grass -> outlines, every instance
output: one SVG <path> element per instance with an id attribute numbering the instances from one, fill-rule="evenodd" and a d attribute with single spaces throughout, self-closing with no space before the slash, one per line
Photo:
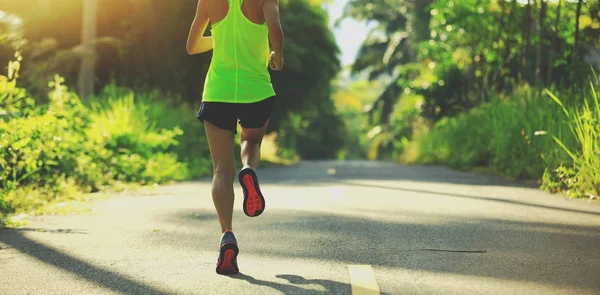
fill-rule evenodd
<path id="1" fill-rule="evenodd" d="M 280 152 L 279 148 L 277 144 L 277 138 L 278 134 L 275 132 L 265 135 L 261 147 L 261 167 L 278 166 L 291 166 L 298 162 L 298 158 L 291 159 L 287 159 L 280 156 Z"/>
<path id="2" fill-rule="evenodd" d="M 540 90 L 524 86 L 509 96 L 499 96 L 491 102 L 470 111 L 451 118 L 445 118 L 435 124 L 431 131 L 414 139 L 406 148 L 400 160 L 407 163 L 434 164 L 442 164 L 465 170 L 476 169 L 518 180 L 531 180 L 538 181 L 543 189 L 554 193 L 563 192 L 570 197 L 583 198 L 594 198 L 600 196 L 600 123 L 600 93 L 597 87 L 599 80 L 595 74 L 590 82 L 589 89 L 568 91 L 548 90 Z"/>
<path id="3" fill-rule="evenodd" d="M 584 100 L 584 105 L 577 108 L 567 108 L 558 97 L 552 93 L 548 91 L 548 95 L 560 106 L 569 122 L 569 129 L 575 139 L 575 143 L 570 145 L 560 137 L 555 135 L 551 136 L 564 152 L 568 154 L 573 163 L 568 168 L 572 168 L 572 177 L 568 178 L 567 186 L 568 192 L 578 196 L 583 196 L 592 198 L 600 196 L 600 93 L 594 85 L 600 85 L 600 80 L 597 75 L 594 75 L 595 79 L 590 81 L 590 95 L 591 99 Z"/>

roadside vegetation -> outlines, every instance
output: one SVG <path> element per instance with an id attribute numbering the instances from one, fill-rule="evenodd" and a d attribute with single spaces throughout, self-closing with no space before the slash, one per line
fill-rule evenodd
<path id="1" fill-rule="evenodd" d="M 211 175 L 212 166 L 203 127 L 196 117 L 200 102 L 211 53 L 189 57 L 184 47 L 197 0 L 183 0 L 174 2 L 149 0 L 138 1 L 108 0 L 93 8 L 88 1 L 73 1 L 47 6 L 41 1 L 25 4 L 13 1 L 3 2 L 0 14 L 0 65 L 10 64 L 0 72 L 0 196 L 0 226 L 17 221 L 19 216 L 46 213 L 64 213 L 85 209 L 85 201 L 104 192 L 192 179 Z M 318 1 L 285 1 L 281 2 L 282 25 L 286 33 L 286 71 L 272 74 L 274 86 L 279 95 L 263 149 L 263 165 L 290 164 L 300 158 L 309 159 L 332 158 L 344 144 L 345 126 L 331 101 L 331 80 L 339 70 L 338 49 L 327 23 L 327 16 Z M 88 40 L 83 39 L 81 32 L 93 28 L 91 22 L 96 22 L 96 30 L 87 32 Z"/>
<path id="2" fill-rule="evenodd" d="M 334 97 L 337 105 L 342 105 L 344 118 L 354 128 L 360 128 L 341 156 L 347 157 L 391 160 L 407 163 L 447 165 L 458 169 L 483 171 L 521 181 L 536 182 L 544 189 L 554 193 L 561 192 L 576 198 L 597 198 L 600 194 L 600 110 L 598 106 L 600 57 L 600 1 L 512 1 L 458 1 L 452 0 L 382 1 L 350 0 L 345 16 L 376 24 L 349 71 L 352 75 L 338 84 Z"/>

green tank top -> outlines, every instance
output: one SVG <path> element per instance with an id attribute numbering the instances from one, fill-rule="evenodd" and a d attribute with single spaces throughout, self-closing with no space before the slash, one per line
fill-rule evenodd
<path id="1" fill-rule="evenodd" d="M 242 12 L 242 0 L 228 0 L 229 10 L 225 18 L 212 25 L 211 31 L 213 39 L 213 54 L 212 59 L 205 82 L 203 97 L 203 102 L 252 103 L 260 101 L 275 95 L 268 67 L 270 51 L 268 37 L 268 28 L 266 24 L 257 24 L 249 20 Z"/>

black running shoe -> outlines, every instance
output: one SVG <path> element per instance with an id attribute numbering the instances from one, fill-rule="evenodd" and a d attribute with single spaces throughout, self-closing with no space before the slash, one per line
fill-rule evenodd
<path id="1" fill-rule="evenodd" d="M 256 217 L 262 214 L 265 208 L 265 200 L 261 192 L 259 185 L 257 176 L 254 170 L 250 168 L 246 168 L 241 170 L 238 176 L 239 181 L 243 189 L 244 195 L 243 209 L 245 214 L 250 217 Z"/>
<path id="2" fill-rule="evenodd" d="M 237 263 L 237 256 L 239 252 L 236 239 L 234 233 L 231 231 L 226 231 L 223 235 L 220 244 L 219 257 L 217 263 L 216 272 L 221 275 L 235 274 L 239 272 L 239 269 Z"/>

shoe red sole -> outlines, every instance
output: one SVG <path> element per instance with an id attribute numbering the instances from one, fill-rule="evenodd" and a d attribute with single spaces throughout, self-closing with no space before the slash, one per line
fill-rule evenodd
<path id="1" fill-rule="evenodd" d="M 244 195 L 243 209 L 245 214 L 250 217 L 256 217 L 262 214 L 265 208 L 265 201 L 264 197 L 261 192 L 258 181 L 257 175 L 253 170 L 249 169 L 245 169 L 240 172 L 239 177 L 239 181 L 243 189 Z"/>
<path id="2" fill-rule="evenodd" d="M 237 245 L 233 244 L 226 244 L 221 247 L 219 258 L 217 263 L 216 272 L 221 275 L 234 274 L 239 273 L 239 269 L 237 263 L 237 256 L 239 252 Z"/>

